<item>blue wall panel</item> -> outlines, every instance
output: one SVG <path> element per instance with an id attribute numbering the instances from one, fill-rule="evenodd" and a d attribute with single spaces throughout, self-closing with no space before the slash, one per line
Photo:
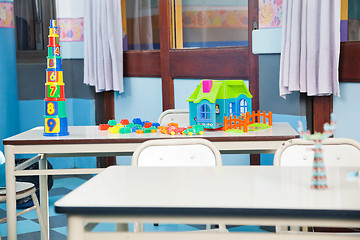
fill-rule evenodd
<path id="1" fill-rule="evenodd" d="M 125 91 L 120 94 L 115 92 L 115 120 L 119 122 L 123 119 L 127 119 L 131 121 L 135 118 L 141 118 L 144 122 L 144 120 L 153 122 L 157 122 L 158 118 L 162 111 L 162 87 L 160 78 L 150 78 L 128 77 L 124 77 L 124 87 Z M 131 156 L 117 156 L 117 165 L 130 165 L 131 161 Z"/>
<path id="2" fill-rule="evenodd" d="M 360 117 L 360 110 L 359 106 L 360 102 L 360 83 L 340 83 L 340 92 L 341 96 L 340 98 L 336 97 L 333 98 L 333 110 L 337 123 L 336 130 L 334 136 L 337 137 L 352 138 L 360 142 L 360 129 L 359 125 Z"/>
<path id="3" fill-rule="evenodd" d="M 135 118 L 140 118 L 147 121 L 156 122 L 158 118 L 162 111 L 162 93 L 161 78 L 147 78 L 129 77 L 125 77 L 124 80 L 124 93 L 115 93 L 115 120 L 119 122 L 122 119 L 129 119 L 130 122 Z"/>
<path id="4" fill-rule="evenodd" d="M 19 131 L 18 98 L 17 83 L 16 62 L 15 39 L 15 34 L 13 28 L 0 28 L 0 142 L 0 150 L 3 151 L 4 149 L 2 143 L 2 139 L 9 137 L 18 133 Z"/>
<path id="5" fill-rule="evenodd" d="M 95 125 L 95 101 L 86 99 L 66 99 L 66 108 L 69 126 Z M 25 100 L 23 101 L 19 101 L 20 123 L 19 128 L 21 132 L 25 131 L 38 126 L 43 126 L 44 118 L 44 100 Z M 49 158 L 49 162 L 50 161 L 54 168 L 85 168 L 96 167 L 96 157 L 77 157 L 75 158 L 69 158 L 65 160 L 62 158 Z M 23 155 L 19 157 L 30 157 L 30 155 Z"/>

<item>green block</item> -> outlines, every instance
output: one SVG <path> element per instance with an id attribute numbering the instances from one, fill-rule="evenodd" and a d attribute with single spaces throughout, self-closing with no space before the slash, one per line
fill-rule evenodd
<path id="1" fill-rule="evenodd" d="M 48 57 L 52 57 L 61 58 L 60 53 L 60 47 L 48 47 Z"/>
<path id="2" fill-rule="evenodd" d="M 60 98 L 60 85 L 46 85 L 46 97 L 49 98 Z"/>

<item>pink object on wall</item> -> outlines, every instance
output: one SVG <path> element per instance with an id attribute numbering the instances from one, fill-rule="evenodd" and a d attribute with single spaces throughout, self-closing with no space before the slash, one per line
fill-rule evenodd
<path id="1" fill-rule="evenodd" d="M 204 93 L 209 93 L 211 90 L 213 83 L 213 81 L 211 80 L 202 80 L 203 92 Z"/>
<path id="2" fill-rule="evenodd" d="M 14 20 L 13 22 L 14 16 L 13 3 L 11 2 L 0 2 L 0 28 L 14 28 Z"/>
<path id="3" fill-rule="evenodd" d="M 60 30 L 59 39 L 60 41 L 65 42 L 84 41 L 84 33 L 83 35 L 84 27 L 84 23 L 83 18 L 59 18 L 58 21 L 58 25 Z"/>
<path id="4" fill-rule="evenodd" d="M 282 27 L 282 17 L 283 11 L 282 7 L 283 3 L 283 0 L 259 0 L 259 28 L 271 28 Z"/>

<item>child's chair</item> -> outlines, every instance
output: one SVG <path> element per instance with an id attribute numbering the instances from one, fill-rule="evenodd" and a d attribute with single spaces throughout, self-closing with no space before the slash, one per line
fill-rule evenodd
<path id="1" fill-rule="evenodd" d="M 325 166 L 356 166 L 360 167 L 360 143 L 352 139 L 346 138 L 326 138 L 322 143 L 323 154 L 323 158 Z M 314 155 L 314 151 L 311 150 L 314 145 L 313 141 L 310 141 L 302 139 L 292 139 L 285 142 L 279 147 L 275 153 L 274 158 L 274 166 L 295 166 L 293 167 L 302 166 L 313 166 Z M 276 231 L 278 232 L 287 231 L 288 226 L 276 226 Z M 299 227 L 291 228 L 295 230 L 299 230 Z M 308 227 L 302 227 L 304 232 Z"/>
<path id="2" fill-rule="evenodd" d="M 28 212 L 32 210 L 36 211 L 40 226 L 42 235 L 44 239 L 48 239 L 48 235 L 40 209 L 38 199 L 35 193 L 36 189 L 33 183 L 23 182 L 16 182 L 16 200 L 21 199 L 26 197 L 31 196 L 34 204 L 34 206 L 28 208 L 21 211 L 17 212 L 17 216 L 19 216 Z M 6 195 L 5 174 L 5 159 L 4 155 L 0 150 L 0 202 L 6 202 Z M 2 219 L 0 219 L 0 224 L 7 221 L 6 217 Z M 0 234 L 0 240 L 1 240 L 1 232 Z"/>
<path id="3" fill-rule="evenodd" d="M 352 139 L 346 138 L 328 138 L 323 141 L 322 145 L 323 151 L 323 157 L 325 166 L 360 166 L 360 143 Z M 313 166 L 314 152 L 310 149 L 313 145 L 313 141 L 309 141 L 302 139 L 294 139 L 284 142 L 282 146 L 278 148 L 274 156 L 274 165 L 279 166 Z"/>
<path id="4" fill-rule="evenodd" d="M 181 127 L 185 127 L 189 126 L 189 110 L 187 109 L 169 109 L 163 112 L 162 112 L 158 119 L 158 123 L 162 126 L 166 126 L 170 123 L 178 123 L 178 126 Z"/>
<path id="5" fill-rule="evenodd" d="M 178 139 L 156 140 L 150 140 L 143 143 L 135 150 L 132 159 L 132 166 L 146 167 L 149 166 L 221 166 L 222 164 L 221 155 L 218 149 L 208 140 L 200 138 L 185 139 Z M 226 226 L 223 224 L 219 224 L 219 228 L 215 229 L 211 229 L 211 224 L 206 225 L 206 230 L 219 231 L 227 232 Z M 143 231 L 143 224 L 139 223 L 134 223 L 134 231 Z"/>

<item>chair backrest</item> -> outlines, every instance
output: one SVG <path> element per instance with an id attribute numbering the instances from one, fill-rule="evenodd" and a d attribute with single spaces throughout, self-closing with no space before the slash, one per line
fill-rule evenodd
<path id="1" fill-rule="evenodd" d="M 160 117 L 159 115 L 158 123 L 162 126 L 166 126 L 170 123 L 178 123 L 179 127 L 185 127 L 189 126 L 189 110 L 187 109 L 169 109 L 161 113 Z"/>
<path id="2" fill-rule="evenodd" d="M 6 183 L 5 166 L 5 159 L 4 155 L 2 151 L 0 151 L 0 187 L 6 187 Z"/>
<path id="3" fill-rule="evenodd" d="M 324 140 L 322 144 L 323 152 L 323 157 L 325 166 L 360 166 L 360 143 L 354 140 L 346 138 L 329 138 Z M 274 157 L 274 165 L 283 166 L 313 166 L 314 153 L 312 149 L 313 145 L 313 141 L 309 141 L 302 139 L 293 139 L 285 142 L 277 150 Z"/>
<path id="4" fill-rule="evenodd" d="M 221 166 L 222 164 L 221 155 L 218 149 L 208 140 L 200 138 L 188 138 L 184 139 L 151 140 L 142 143 L 134 152 L 132 159 L 132 166 Z"/>

